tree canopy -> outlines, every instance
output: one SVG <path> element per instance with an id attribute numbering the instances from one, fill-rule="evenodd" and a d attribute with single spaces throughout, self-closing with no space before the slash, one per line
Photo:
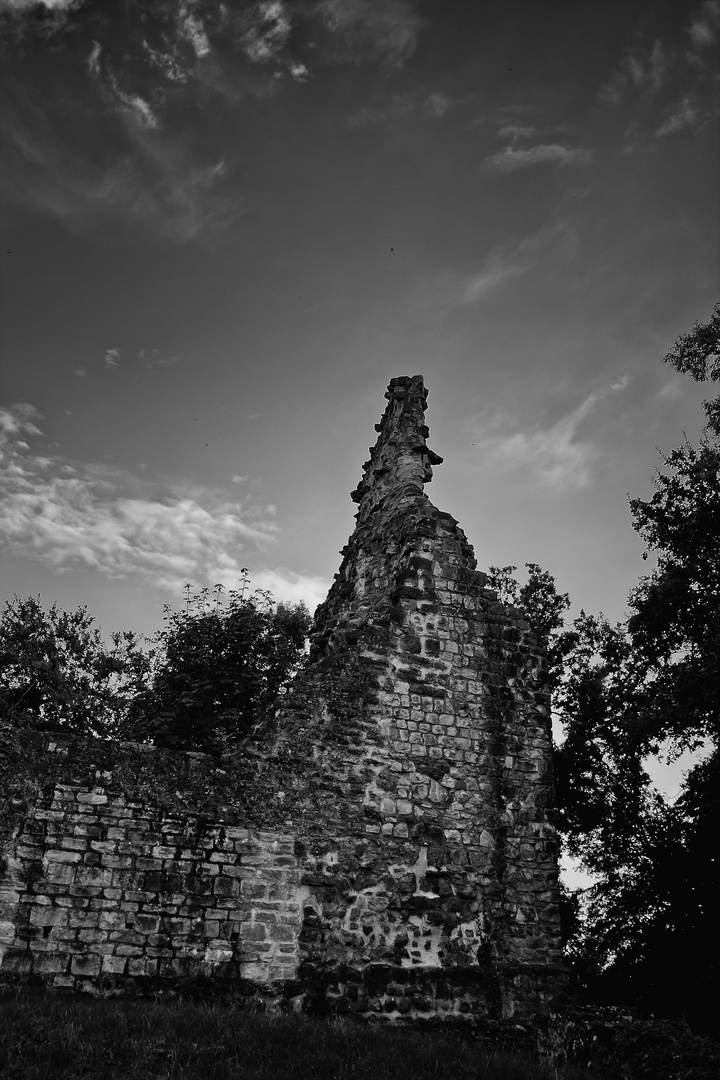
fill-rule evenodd
<path id="1" fill-rule="evenodd" d="M 5 602 L 0 618 L 0 714 L 14 722 L 38 728 L 64 728 L 82 735 L 118 736 L 130 700 L 145 685 L 152 657 L 143 650 L 141 638 L 131 632 L 113 633 L 107 645 L 85 606 L 71 613 L 60 610 L 56 604 L 45 611 L 38 598 L 18 599 Z"/>
<path id="2" fill-rule="evenodd" d="M 193 597 L 188 589 L 185 611 L 173 612 L 166 607 L 164 626 L 149 643 L 131 632 L 113 633 L 108 645 L 85 607 L 66 613 L 54 605 L 45 611 L 38 598 L 8 600 L 0 618 L 0 716 L 18 725 L 67 731 L 96 737 L 148 741 L 167 748 L 220 753 L 239 743 L 259 717 L 278 703 L 303 657 L 311 617 L 303 605 L 274 604 L 268 592 L 225 591 L 217 585 L 211 598 L 207 589 Z"/>
<path id="3" fill-rule="evenodd" d="M 186 610 L 175 613 L 166 608 L 164 628 L 156 635 L 157 661 L 148 687 L 134 698 L 130 708 L 126 730 L 129 738 L 147 740 L 168 748 L 220 753 L 230 749 L 249 733 L 255 721 L 280 701 L 304 654 L 311 617 L 304 605 L 274 604 L 268 593 L 257 591 L 249 595 L 245 589 L 226 592 L 219 584 L 211 597 L 207 589 L 192 597 L 188 586 Z"/>

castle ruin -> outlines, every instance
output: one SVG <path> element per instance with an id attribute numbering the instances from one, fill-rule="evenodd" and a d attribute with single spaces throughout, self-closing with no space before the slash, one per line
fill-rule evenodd
<path id="1" fill-rule="evenodd" d="M 421 376 L 392 379 L 378 435 L 353 498 L 358 505 L 356 525 L 327 598 L 316 612 L 310 657 L 278 715 L 265 720 L 239 756 L 229 761 L 44 733 L 18 734 L 0 727 L 0 780 L 7 798 L 0 820 L 0 977 L 101 993 L 183 988 L 277 1001 L 313 1014 L 348 1013 L 392 1019 L 470 1022 L 521 1020 L 547 1012 L 563 980 L 559 932 L 557 842 L 552 820 L 550 717 L 544 648 L 520 612 L 498 601 L 454 517 L 435 508 L 423 490 L 440 458 L 427 447 L 426 392 Z"/>

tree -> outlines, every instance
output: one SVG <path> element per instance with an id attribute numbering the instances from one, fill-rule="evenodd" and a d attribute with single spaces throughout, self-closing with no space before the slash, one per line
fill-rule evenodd
<path id="1" fill-rule="evenodd" d="M 172 612 L 166 607 L 165 626 L 156 636 L 157 661 L 150 687 L 134 699 L 128 721 L 127 736 L 170 748 L 216 753 L 227 751 L 249 733 L 255 721 L 278 704 L 304 654 L 310 622 L 306 606 L 274 605 L 268 593 L 258 591 L 248 596 L 245 589 L 229 591 L 223 604 L 223 586 L 217 585 L 212 600 L 207 589 L 192 598 L 188 589 L 186 611 Z"/>
<path id="2" fill-rule="evenodd" d="M 526 563 L 527 581 L 521 586 L 514 576 L 517 567 L 513 565 L 502 567 L 491 566 L 488 570 L 488 583 L 490 587 L 496 589 L 500 598 L 503 602 L 523 609 L 534 631 L 542 637 L 548 637 L 563 626 L 563 613 L 569 606 L 569 597 L 567 593 L 558 593 L 553 575 L 534 563 Z"/>
<path id="3" fill-rule="evenodd" d="M 628 620 L 613 626 L 602 616 L 581 614 L 565 627 L 561 619 L 568 598 L 558 596 L 552 577 L 530 563 L 528 583 L 522 587 L 513 579 L 514 567 L 491 568 L 491 582 L 506 601 L 522 607 L 537 632 L 550 632 L 549 656 L 554 718 L 562 733 L 554 750 L 559 827 L 565 851 L 596 878 L 594 884 L 576 896 L 576 917 L 566 949 L 583 986 L 595 999 L 633 1004 L 668 1015 L 684 1015 L 700 1028 L 711 1029 L 720 981 L 720 954 L 715 927 L 720 871 L 716 836 L 720 812 L 720 415 L 716 400 L 706 401 L 707 429 L 697 448 L 688 443 L 664 456 L 650 500 L 630 500 L 632 521 L 657 565 L 630 594 Z M 680 339 L 666 359 L 696 379 L 720 378 L 718 350 L 719 305 L 709 324 Z M 647 768 L 650 755 L 676 756 L 686 749 L 706 754 L 687 774 L 678 799 L 668 803 L 652 786 Z"/>
<path id="4" fill-rule="evenodd" d="M 63 612 L 55 604 L 46 611 L 38 598 L 15 598 L 6 602 L 0 618 L 0 716 L 14 723 L 37 728 L 65 729 L 84 735 L 111 737 L 119 730 L 130 701 L 144 684 L 149 670 L 150 657 L 144 653 L 139 637 L 130 632 L 114 633 L 108 646 L 85 606 L 73 612 Z"/>
<path id="5" fill-rule="evenodd" d="M 588 983 L 613 1000 L 621 998 L 661 1012 L 687 1015 L 706 1028 L 714 1022 L 710 1005 L 720 988 L 720 951 L 714 926 L 720 877 L 720 864 L 716 855 L 720 767 L 720 397 L 704 403 L 708 426 L 697 448 L 688 443 L 666 455 L 654 481 L 655 490 L 650 500 L 630 499 L 631 518 L 657 565 L 630 594 L 628 622 L 611 628 L 603 618 L 583 616 L 559 636 L 555 648 L 563 669 L 556 682 L 554 707 L 567 735 L 556 755 L 561 828 L 566 846 L 598 880 L 584 895 L 582 927 L 573 944 Z M 720 379 L 720 304 L 709 323 L 680 338 L 664 360 L 699 381 Z M 688 773 L 676 802 L 667 804 L 650 785 L 646 758 L 661 749 L 671 757 L 689 749 L 706 754 Z"/>
<path id="6" fill-rule="evenodd" d="M 696 381 L 720 381 L 720 302 L 715 305 L 710 320 L 705 325 L 696 322 L 691 332 L 680 336 L 662 361 L 671 364 L 678 372 L 688 374 Z M 720 436 L 720 396 L 703 404 L 708 422 L 708 427 L 716 436 Z"/>

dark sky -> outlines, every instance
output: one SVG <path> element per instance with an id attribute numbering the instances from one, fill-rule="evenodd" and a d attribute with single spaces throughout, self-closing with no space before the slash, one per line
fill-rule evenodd
<path id="1" fill-rule="evenodd" d="M 2 478 L 0 482 L 3 597 L 33 594 L 70 608 L 86 602 L 105 630 L 158 628 L 164 603 L 179 603 L 183 584 L 236 586 L 243 566 L 278 597 L 322 599 L 353 523 L 351 501 L 391 376 L 421 373 L 429 388 L 430 446 L 445 457 L 428 494 L 459 519 L 483 564 L 541 562 L 579 606 L 621 617 L 628 590 L 647 567 L 631 525 L 625 495 L 648 496 L 659 447 L 669 450 L 701 428 L 700 390 L 660 362 L 678 335 L 709 316 L 718 294 L 717 46 L 720 35 L 720 1 L 606 0 L 172 0 L 0 0 L 3 61 L 2 141 Z"/>

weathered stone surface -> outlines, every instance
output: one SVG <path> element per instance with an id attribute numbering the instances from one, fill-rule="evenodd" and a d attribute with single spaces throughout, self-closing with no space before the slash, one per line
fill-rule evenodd
<path id="1" fill-rule="evenodd" d="M 316 613 L 311 655 L 282 712 L 268 721 L 236 760 L 219 763 L 198 755 L 40 735 L 8 764 L 8 811 L 0 820 L 0 970 L 42 977 L 51 985 L 142 988 L 209 978 L 241 992 L 273 986 L 310 1012 L 341 1011 L 399 1019 L 499 1019 L 545 1011 L 562 980 L 545 653 L 519 612 L 496 601 L 455 518 L 433 507 L 423 490 L 440 458 L 427 447 L 426 392 L 420 376 L 392 380 L 377 438 L 355 493 L 358 521 L 327 599 Z M 13 746 L 0 729 L 0 750 Z"/>

